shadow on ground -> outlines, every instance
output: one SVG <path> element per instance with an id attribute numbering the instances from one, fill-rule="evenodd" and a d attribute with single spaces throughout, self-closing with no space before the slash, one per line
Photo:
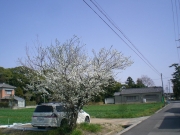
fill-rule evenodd
<path id="1" fill-rule="evenodd" d="M 160 126 L 159 129 L 180 129 L 180 116 L 166 116 Z"/>

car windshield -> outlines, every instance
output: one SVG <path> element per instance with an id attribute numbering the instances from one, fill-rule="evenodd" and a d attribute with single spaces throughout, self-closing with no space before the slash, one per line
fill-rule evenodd
<path id="1" fill-rule="evenodd" d="M 47 106 L 43 105 L 41 106 L 37 106 L 35 110 L 35 112 L 53 112 L 53 107 L 51 106 Z"/>

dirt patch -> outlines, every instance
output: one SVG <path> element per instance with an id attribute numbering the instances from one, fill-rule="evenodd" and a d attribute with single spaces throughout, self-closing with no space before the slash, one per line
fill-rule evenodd
<path id="1" fill-rule="evenodd" d="M 91 123 L 98 124 L 99 124 L 103 127 L 101 132 L 99 133 L 87 133 L 84 135 L 88 134 L 86 135 L 113 135 L 121 131 L 125 128 L 129 126 L 144 120 L 148 118 L 149 116 L 145 117 L 136 118 L 120 119 L 106 119 L 102 118 L 104 119 L 98 118 L 91 118 Z"/>

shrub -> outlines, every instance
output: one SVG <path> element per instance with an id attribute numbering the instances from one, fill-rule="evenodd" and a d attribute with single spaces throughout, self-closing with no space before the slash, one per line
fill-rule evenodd
<path id="1" fill-rule="evenodd" d="M 0 108 L 4 108 L 5 106 L 5 108 L 9 107 L 8 102 L 0 102 Z"/>
<path id="2" fill-rule="evenodd" d="M 70 134 L 73 135 L 82 135 L 83 134 L 81 130 L 76 129 Z"/>
<path id="3" fill-rule="evenodd" d="M 82 129 L 90 132 L 94 132 L 95 133 L 100 131 L 101 129 L 101 125 L 97 124 L 81 123 L 80 125 L 80 129 L 81 127 Z"/>
<path id="4" fill-rule="evenodd" d="M 26 106 L 32 106 L 36 105 L 36 101 L 26 101 Z"/>

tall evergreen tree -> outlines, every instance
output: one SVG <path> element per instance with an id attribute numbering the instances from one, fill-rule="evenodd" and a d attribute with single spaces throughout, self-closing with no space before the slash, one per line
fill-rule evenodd
<path id="1" fill-rule="evenodd" d="M 173 89 L 174 95 L 177 99 L 178 98 L 180 97 L 180 68 L 179 64 L 175 63 L 176 64 L 173 64 L 169 67 L 174 67 L 175 69 L 175 71 L 172 75 L 173 79 L 171 79 L 171 80 L 173 84 Z"/>
<path id="2" fill-rule="evenodd" d="M 135 83 L 131 77 L 128 77 L 126 83 L 128 86 L 128 88 L 134 88 L 134 85 Z"/>
<path id="3" fill-rule="evenodd" d="M 139 77 L 136 82 L 137 89 L 138 88 L 142 88 L 146 87 L 143 83 L 141 79 Z"/>

